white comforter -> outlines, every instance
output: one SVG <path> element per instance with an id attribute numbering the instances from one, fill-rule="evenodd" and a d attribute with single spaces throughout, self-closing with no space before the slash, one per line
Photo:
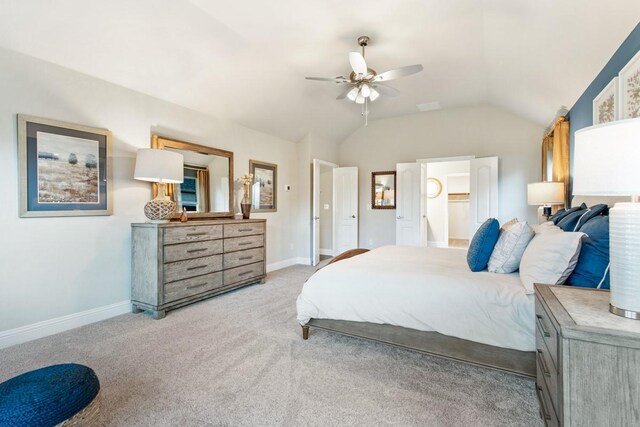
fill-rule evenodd
<path id="1" fill-rule="evenodd" d="M 298 321 L 304 326 L 311 318 L 356 321 L 395 325 L 425 331 L 436 331 L 442 334 L 491 345 L 525 351 L 535 351 L 534 318 L 534 296 L 526 294 L 517 274 L 497 274 L 486 272 L 470 272 L 466 262 L 466 251 L 457 249 L 393 246 L 385 246 L 357 256 L 328 265 L 309 278 L 297 300 Z"/>

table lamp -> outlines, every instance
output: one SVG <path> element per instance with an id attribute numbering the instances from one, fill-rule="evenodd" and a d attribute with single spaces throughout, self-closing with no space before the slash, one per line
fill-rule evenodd
<path id="1" fill-rule="evenodd" d="M 155 149 L 138 149 L 135 166 L 134 179 L 139 180 L 158 183 L 158 189 L 156 197 L 145 205 L 144 211 L 147 218 L 153 223 L 166 223 L 175 215 L 177 206 L 166 194 L 165 187 L 166 184 L 182 183 L 184 179 L 184 174 L 183 155 L 179 153 L 167 150 Z"/>
<path id="2" fill-rule="evenodd" d="M 575 133 L 573 194 L 578 195 L 617 196 L 631 196 L 630 202 L 618 203 L 609 211 L 610 232 L 610 312 L 630 319 L 640 319 L 640 204 L 637 199 L 640 191 L 640 118 L 612 122 L 581 129 Z"/>
<path id="3" fill-rule="evenodd" d="M 543 206 L 543 215 L 548 220 L 552 213 L 552 204 L 565 204 L 565 184 L 561 182 L 536 182 L 527 184 L 528 205 L 532 205 Z"/>

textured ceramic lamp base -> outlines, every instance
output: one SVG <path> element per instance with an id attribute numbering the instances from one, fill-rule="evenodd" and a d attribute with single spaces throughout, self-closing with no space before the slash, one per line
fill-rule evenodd
<path id="1" fill-rule="evenodd" d="M 614 314 L 633 319 L 640 319 L 640 203 L 618 203 L 610 211 L 610 283 L 610 311 Z"/>
<path id="2" fill-rule="evenodd" d="M 167 199 L 157 198 L 148 202 L 145 206 L 144 211 L 147 218 L 153 223 L 167 223 L 175 215 L 176 211 L 176 204 L 172 201 Z"/>

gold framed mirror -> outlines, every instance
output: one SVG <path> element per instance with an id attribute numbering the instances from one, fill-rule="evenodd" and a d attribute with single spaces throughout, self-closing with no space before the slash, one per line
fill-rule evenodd
<path id="1" fill-rule="evenodd" d="M 167 184 L 166 189 L 167 195 L 178 205 L 175 220 L 179 217 L 185 207 L 189 218 L 207 219 L 216 218 L 227 218 L 233 216 L 234 202 L 233 152 L 163 137 L 158 135 L 152 135 L 152 148 L 174 151 L 184 155 L 184 182 L 180 184 Z M 153 197 L 157 195 L 158 188 L 157 183 L 152 184 Z"/>
<path id="2" fill-rule="evenodd" d="M 395 189 L 396 175 L 396 171 L 383 171 L 379 172 L 372 172 L 371 183 L 371 209 L 396 209 L 396 193 Z"/>

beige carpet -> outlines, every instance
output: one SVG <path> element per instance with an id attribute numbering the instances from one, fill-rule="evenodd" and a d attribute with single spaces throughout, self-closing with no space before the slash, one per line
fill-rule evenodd
<path id="1" fill-rule="evenodd" d="M 296 266 L 271 273 L 265 285 L 255 285 L 171 312 L 162 320 L 156 321 L 143 314 L 126 315 L 0 351 L 0 382 L 28 370 L 56 363 L 76 362 L 90 366 L 95 370 L 102 384 L 104 422 L 111 426 L 340 426 L 344 425 L 501 426 L 540 426 L 533 381 L 507 374 L 313 329 L 309 341 L 301 340 L 301 330 L 295 319 L 295 299 L 304 281 L 313 271 L 311 267 Z"/>

